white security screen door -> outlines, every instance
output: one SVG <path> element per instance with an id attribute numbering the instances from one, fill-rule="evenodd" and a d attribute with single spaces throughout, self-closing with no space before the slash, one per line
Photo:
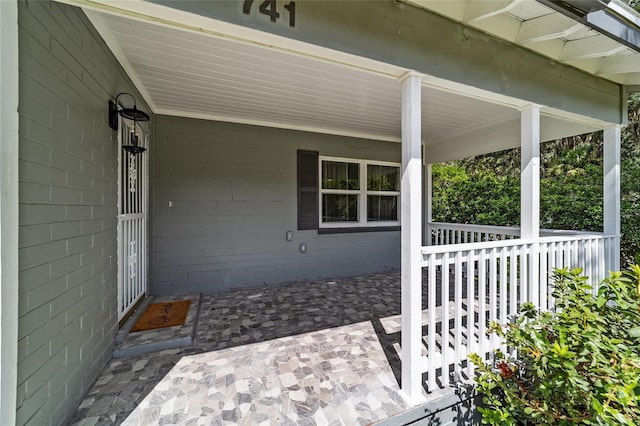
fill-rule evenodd
<path id="1" fill-rule="evenodd" d="M 147 288 L 147 239 L 146 230 L 148 195 L 148 151 L 134 155 L 121 147 L 128 145 L 136 145 L 133 139 L 137 138 L 137 145 L 143 148 L 148 148 L 148 134 L 141 124 L 119 117 L 119 182 L 118 223 L 118 319 L 125 317 L 131 308 L 145 295 Z"/>

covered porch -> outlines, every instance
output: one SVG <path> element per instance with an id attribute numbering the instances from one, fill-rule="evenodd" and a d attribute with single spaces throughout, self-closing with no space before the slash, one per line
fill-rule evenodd
<path id="1" fill-rule="evenodd" d="M 402 393 L 410 405 L 426 401 L 429 394 L 473 373 L 466 354 L 478 351 L 489 357 L 497 342 L 486 339 L 485 330 L 491 321 L 504 322 L 517 312 L 519 304 L 530 301 L 544 309 L 551 307 L 550 274 L 555 266 L 582 267 L 596 281 L 618 265 L 620 132 L 617 124 L 603 119 L 601 114 L 588 115 L 588 104 L 566 110 L 395 65 L 241 27 L 201 15 L 154 4 L 126 5 L 119 9 L 105 8 L 98 2 L 83 6 L 86 14 L 134 82 L 155 115 L 156 124 L 150 131 L 151 160 L 153 193 L 151 246 L 154 278 L 149 292 L 159 294 L 194 291 L 219 291 L 234 287 L 208 287 L 207 282 L 245 280 L 244 287 L 259 280 L 270 283 L 282 280 L 285 255 L 266 248 L 276 237 L 270 234 L 258 253 L 246 252 L 247 241 L 216 231 L 218 256 L 212 256 L 208 240 L 194 255 L 206 264 L 175 264 L 175 243 L 186 249 L 213 235 L 196 236 L 189 218 L 177 227 L 174 217 L 182 206 L 193 211 L 234 200 L 249 201 L 248 209 L 261 197 L 248 186 L 217 198 L 184 198 L 175 185 L 192 185 L 207 173 L 208 165 L 196 157 L 206 158 L 217 151 L 182 152 L 169 145 L 180 143 L 180 134 L 193 135 L 207 127 L 196 120 L 265 126 L 272 141 L 279 138 L 278 149 L 291 149 L 284 132 L 301 131 L 350 138 L 397 143 L 397 153 L 390 155 L 353 149 L 336 157 L 391 158 L 399 162 L 399 213 L 392 225 L 399 225 L 402 342 L 398 342 Z M 430 164 L 514 147 L 521 147 L 521 228 L 509 229 L 432 223 Z M 539 148 L 541 142 L 598 130 L 605 131 L 604 232 L 600 234 L 539 230 Z M 300 225 L 303 184 L 298 181 L 298 230 L 301 256 L 288 263 L 293 271 L 308 268 L 320 276 L 349 274 L 349 268 L 326 270 L 333 257 L 326 233 L 353 233 L 377 231 L 373 222 L 362 226 L 362 216 L 352 228 L 322 222 L 326 213 L 318 202 L 319 226 Z M 178 184 L 172 170 L 181 157 L 192 167 Z M 232 272 L 218 271 L 221 258 L 236 251 L 247 256 L 229 261 Z M 228 182 L 233 186 L 243 167 L 240 160 Z M 268 149 L 255 136 L 252 141 L 258 152 Z M 320 257 L 312 253 L 312 246 L 326 244 Z M 259 216 L 247 216 L 244 220 L 258 226 Z M 399 229 L 386 229 L 386 242 Z M 527 12 L 540 13 L 541 5 L 533 5 Z M 241 265 L 255 256 L 255 267 Z M 364 213 L 365 197 L 356 208 Z M 229 126 L 224 130 L 232 137 L 235 127 Z M 323 144 L 316 144 L 322 162 Z M 247 268 L 253 276 L 240 275 Z M 294 141 L 303 149 L 308 144 Z M 149 13 L 161 19 L 147 19 Z"/>
<path id="2" fill-rule="evenodd" d="M 586 233 L 541 237 L 536 251 L 535 244 L 520 240 L 515 229 L 468 225 L 432 224 L 434 238 L 444 229 L 467 243 L 423 246 L 420 289 L 419 344 L 421 357 L 419 367 L 420 401 L 411 401 L 401 387 L 403 370 L 401 271 L 395 270 L 377 274 L 280 284 L 212 294 L 203 294 L 195 327 L 195 339 L 192 345 L 112 359 L 88 391 L 71 419 L 71 425 L 188 423 L 197 420 L 212 424 L 407 424 L 415 421 L 466 424 L 479 424 L 472 384 L 473 368 L 467 357 L 472 352 L 483 354 L 488 361 L 499 343 L 485 334 L 490 321 L 507 323 L 522 301 L 533 300 L 538 293 L 540 307 L 551 306 L 549 279 L 552 267 L 585 264 L 594 275 L 603 270 L 604 247 L 612 244 L 611 238 Z M 530 266 L 537 253 L 539 261 L 539 281 L 532 285 Z M 492 234 L 491 241 L 469 242 L 481 238 L 480 234 Z"/>
<path id="3" fill-rule="evenodd" d="M 464 386 L 450 386 L 428 394 L 423 404 L 415 407 L 404 397 L 399 385 L 401 370 L 400 354 L 401 310 L 400 272 L 396 270 L 377 274 L 289 283 L 202 296 L 194 345 L 151 352 L 111 360 L 84 397 L 70 422 L 75 425 L 188 423 L 195 420 L 209 424 L 394 424 L 403 424 L 418 420 L 447 423 L 456 420 L 469 425 L 477 416 L 469 389 Z M 434 317 L 439 330 L 443 321 L 440 299 Z M 422 320 L 424 333 L 428 329 L 429 314 L 425 309 Z M 426 282 L 423 286 L 423 299 L 427 301 Z"/>
<path id="4" fill-rule="evenodd" d="M 30 41 L 23 56 L 37 70 L 26 76 L 24 117 L 54 125 L 37 98 L 51 79 L 69 99 L 62 102 L 70 113 L 64 132 L 73 132 L 73 120 L 84 122 L 77 149 L 88 157 L 69 162 L 71 148 L 65 133 L 50 155 L 61 163 L 24 151 L 25 183 L 40 182 L 63 169 L 60 187 L 83 184 L 93 171 L 92 197 L 50 199 L 56 191 L 25 185 L 21 201 L 30 215 L 24 224 L 25 246 L 21 256 L 21 322 L 37 317 L 40 323 L 21 329 L 19 418 L 26 421 L 46 416 L 50 404 L 60 412 L 88 390 L 73 419 L 80 424 L 107 422 L 177 420 L 193 406 L 186 401 L 193 390 L 200 399 L 220 390 L 214 411 L 202 403 L 200 415 L 232 422 L 247 413 L 247 381 L 231 388 L 236 379 L 199 375 L 203 370 L 243 367 L 218 364 L 237 357 L 248 362 L 268 360 L 279 381 L 259 383 L 260 389 L 279 388 L 278 411 L 250 412 L 247 423 L 285 419 L 347 424 L 380 421 L 399 415 L 431 415 L 441 401 L 462 401 L 455 388 L 474 376 L 467 354 L 479 351 L 487 360 L 499 343 L 484 334 L 491 321 L 506 322 L 525 301 L 551 309 L 550 274 L 554 267 L 582 267 L 594 281 L 619 268 L 620 208 L 620 126 L 625 73 L 597 74 L 589 63 L 534 52 L 527 47 L 468 24 L 500 18 L 521 22 L 558 14 L 539 2 L 498 2 L 461 20 L 423 5 L 442 2 L 367 2 L 375 11 L 369 23 L 358 2 L 342 2 L 338 11 L 328 2 L 300 2 L 297 19 L 273 30 L 275 15 L 249 15 L 239 2 L 109 2 L 105 0 L 64 0 L 46 7 L 21 5 L 23 36 Z M 512 228 L 432 222 L 431 164 L 516 147 L 521 147 L 521 227 Z M 542 142 L 594 131 L 604 131 L 604 232 L 539 230 L 539 149 Z M 204 297 L 195 345 L 124 360 L 111 360 L 91 388 L 94 372 L 110 358 L 111 340 L 120 322 L 142 297 L 202 293 Z M 150 114 L 148 150 L 137 158 L 144 173 L 136 193 L 141 227 L 125 241 L 117 226 L 135 172 L 121 180 L 118 137 L 104 122 L 107 102 L 127 89 Z M 35 375 L 33 350 L 55 342 L 59 324 L 39 319 L 55 309 L 72 349 L 57 348 L 60 358 L 71 352 L 88 367 L 72 370 L 77 382 L 71 397 L 52 360 Z M 50 18 L 75 24 L 57 29 L 63 42 L 81 32 L 83 54 L 90 59 L 95 48 L 112 55 L 120 73 L 103 77 L 99 63 L 64 56 L 58 41 L 40 24 Z M 48 284 L 61 246 L 83 266 L 60 265 L 68 294 L 38 297 L 41 282 L 30 283 L 31 272 L 44 270 Z M 323 187 L 322 161 L 357 165 L 356 184 L 349 188 Z M 368 165 L 397 169 L 397 188 L 368 190 Z M 572 45 L 572 51 L 588 50 L 590 29 L 571 27 L 571 40 L 561 31 L 535 37 Z M 62 59 L 62 85 L 37 64 L 39 49 L 48 43 Z M 324 210 L 325 195 L 357 199 L 354 218 L 335 218 Z M 369 197 L 387 197 L 393 207 L 382 220 L 369 217 Z M 77 304 L 79 329 L 99 342 L 86 348 L 65 318 Z M 60 203 L 60 214 L 42 242 L 40 224 L 49 225 L 45 204 Z M 165 411 L 166 391 L 179 381 L 181 394 Z M 299 361 L 304 377 L 279 374 Z M 91 101 L 86 118 L 74 85 Z M 311 163 L 295 162 L 300 151 L 313 152 Z M 324 402 L 313 395 L 324 386 L 333 387 Z M 51 261 L 33 260 L 43 244 Z M 85 284 L 96 282 L 100 289 L 86 297 Z M 48 147 L 48 129 L 42 142 L 38 132 L 27 136 Z M 101 258 L 86 268 L 85 253 Z M 302 392 L 307 376 L 319 380 Z M 86 140 L 101 146 L 82 151 Z M 312 200 L 311 208 L 300 207 L 303 198 Z M 281 354 L 288 344 L 298 350 Z M 55 397 L 42 397 L 51 387 Z M 81 167 L 78 174 L 63 168 Z"/>

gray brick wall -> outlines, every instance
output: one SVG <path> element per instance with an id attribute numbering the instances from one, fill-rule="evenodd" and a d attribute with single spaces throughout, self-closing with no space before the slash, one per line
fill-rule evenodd
<path id="1" fill-rule="evenodd" d="M 17 424 L 59 425 L 69 417 L 109 358 L 114 337 L 118 327 L 116 307 L 116 271 L 117 157 L 116 134 L 107 127 L 107 102 L 116 92 L 134 90 L 124 72 L 80 9 L 45 1 L 19 2 L 19 91 L 20 137 L 19 190 L 20 210 L 18 378 Z"/>
<path id="2" fill-rule="evenodd" d="M 314 231 L 297 231 L 297 212 L 296 153 L 298 149 L 317 150 L 321 155 L 400 162 L 401 153 L 399 144 L 253 126 L 162 116 L 157 116 L 152 147 L 153 223 L 153 293 L 158 294 L 181 292 L 210 292 L 289 281 L 367 273 L 399 266 L 400 232 L 385 232 L 321 235 Z M 294 241 L 285 241 L 287 230 L 294 230 Z M 306 243 L 309 249 L 304 255 L 299 252 L 300 242 Z"/>

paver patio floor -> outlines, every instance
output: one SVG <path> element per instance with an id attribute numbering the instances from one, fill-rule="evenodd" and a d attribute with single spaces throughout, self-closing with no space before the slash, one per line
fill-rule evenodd
<path id="1" fill-rule="evenodd" d="M 398 381 L 400 363 L 396 352 L 400 332 L 386 333 L 380 320 L 400 313 L 400 274 L 396 271 L 383 274 L 293 283 L 202 296 L 195 343 L 189 346 L 111 360 L 83 400 L 70 423 L 82 425 L 141 424 L 287 424 L 368 424 L 405 410 L 408 406 L 399 393 Z"/>

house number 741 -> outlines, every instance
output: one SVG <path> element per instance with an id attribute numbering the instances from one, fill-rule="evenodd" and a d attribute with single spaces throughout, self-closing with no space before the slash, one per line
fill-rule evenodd
<path id="1" fill-rule="evenodd" d="M 259 12 L 270 17 L 271 22 L 276 22 L 280 17 L 280 13 L 277 11 L 276 0 L 265 0 L 260 3 Z M 295 27 L 295 2 L 291 1 L 283 6 L 288 11 L 289 15 L 289 24 L 291 27 Z M 249 15 L 251 12 L 251 7 L 255 0 L 245 0 L 243 4 L 243 13 Z"/>

